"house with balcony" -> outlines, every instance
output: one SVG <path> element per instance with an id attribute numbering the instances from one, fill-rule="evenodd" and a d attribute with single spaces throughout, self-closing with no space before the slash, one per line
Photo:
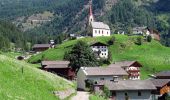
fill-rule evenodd
<path id="1" fill-rule="evenodd" d="M 134 80 L 139 80 L 140 78 L 140 68 L 143 66 L 137 61 L 123 61 L 119 62 L 115 62 L 114 64 L 109 65 L 109 67 L 120 67 L 124 69 L 129 75 L 128 74 L 129 79 Z"/>
<path id="2" fill-rule="evenodd" d="M 95 54 L 95 55 L 99 60 L 100 58 L 107 59 L 108 57 L 108 45 L 100 42 L 94 42 L 96 43 L 92 43 L 90 46 L 92 50 Z"/>

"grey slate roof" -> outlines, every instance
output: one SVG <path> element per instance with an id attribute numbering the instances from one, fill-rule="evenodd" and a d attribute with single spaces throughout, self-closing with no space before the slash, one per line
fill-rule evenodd
<path id="1" fill-rule="evenodd" d="M 91 46 L 109 46 L 107 44 L 100 42 L 94 42 L 89 45 Z"/>
<path id="2" fill-rule="evenodd" d="M 47 48 L 51 47 L 51 44 L 36 44 L 32 47 L 35 48 L 45 48 L 43 47 Z"/>
<path id="3" fill-rule="evenodd" d="M 157 72 L 156 76 L 170 76 L 170 71 L 163 71 L 158 73 Z"/>
<path id="4" fill-rule="evenodd" d="M 140 66 L 139 67 L 143 66 L 138 62 L 136 61 L 122 61 L 120 62 L 115 62 L 115 64 L 108 65 L 110 66 L 108 67 L 121 66 L 121 67 L 124 66 L 130 66 L 135 63 L 138 63 Z"/>
<path id="5" fill-rule="evenodd" d="M 156 88 L 153 83 L 149 80 L 125 80 L 121 81 L 115 82 L 110 81 L 106 81 L 105 84 L 106 88 L 107 86 L 109 90 L 118 91 L 134 90 L 156 90 Z"/>
<path id="6" fill-rule="evenodd" d="M 46 66 L 43 68 L 68 68 L 70 66 L 68 66 L 70 62 L 68 61 L 43 61 L 41 62 L 42 66 Z"/>
<path id="7" fill-rule="evenodd" d="M 106 24 L 102 22 L 92 22 L 92 28 L 101 29 L 105 29 L 110 30 L 109 26 Z"/>
<path id="8" fill-rule="evenodd" d="M 110 76 L 114 75 L 117 76 L 124 75 L 122 76 L 127 75 L 129 74 L 126 72 L 126 71 L 119 67 L 113 67 L 115 68 L 111 67 L 106 67 L 108 68 L 100 67 L 81 67 L 81 68 L 85 73 L 87 76 L 96 76 L 105 75 L 103 76 L 107 75 L 106 76 L 112 75 Z"/>
<path id="9" fill-rule="evenodd" d="M 157 87 L 162 87 L 169 83 L 170 83 L 170 79 L 151 79 L 151 82 Z"/>
<path id="10" fill-rule="evenodd" d="M 131 30 L 136 31 L 142 31 L 146 29 L 148 27 L 135 27 Z"/>

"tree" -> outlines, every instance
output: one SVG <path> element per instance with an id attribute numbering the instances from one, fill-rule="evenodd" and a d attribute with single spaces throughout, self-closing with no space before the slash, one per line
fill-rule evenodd
<path id="1" fill-rule="evenodd" d="M 78 41 L 77 44 L 75 44 L 71 51 L 70 51 L 68 59 L 70 62 L 70 66 L 77 72 L 81 66 L 82 68 L 83 66 L 87 67 L 91 66 L 89 67 L 97 66 L 98 64 L 97 60 L 94 54 L 91 49 L 88 45 L 88 44 L 82 41 Z"/>

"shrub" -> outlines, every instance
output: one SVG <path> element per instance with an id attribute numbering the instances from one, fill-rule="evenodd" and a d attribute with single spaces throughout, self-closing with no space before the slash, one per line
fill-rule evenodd
<path id="1" fill-rule="evenodd" d="M 140 45 L 142 45 L 142 37 L 140 36 L 136 38 L 135 44 Z"/>
<path id="2" fill-rule="evenodd" d="M 109 45 L 113 45 L 115 41 L 115 37 L 113 35 L 110 40 L 108 42 Z"/>
<path id="3" fill-rule="evenodd" d="M 151 35 L 147 36 L 147 42 L 151 42 L 152 41 L 152 37 L 150 36 Z"/>

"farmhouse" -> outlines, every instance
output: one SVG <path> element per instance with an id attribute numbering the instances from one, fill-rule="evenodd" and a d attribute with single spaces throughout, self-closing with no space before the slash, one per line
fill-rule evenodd
<path id="1" fill-rule="evenodd" d="M 75 76 L 75 72 L 74 71 L 69 65 L 70 62 L 68 61 L 42 61 L 41 63 L 42 69 L 50 72 L 58 74 L 60 76 L 64 77 L 68 79 L 73 80 Z"/>
<path id="2" fill-rule="evenodd" d="M 114 77 L 117 77 L 118 80 L 122 80 L 127 79 L 128 74 L 126 74 L 128 73 L 121 68 L 119 67 L 112 68 L 110 67 L 105 68 L 101 67 L 81 67 L 77 74 L 77 85 L 79 86 L 76 86 L 80 89 L 81 89 L 85 90 L 86 86 L 86 85 L 85 81 L 88 80 L 96 81 L 105 80 L 109 80 L 107 81 L 113 80 Z"/>
<path id="3" fill-rule="evenodd" d="M 89 15 L 89 24 L 92 29 L 91 32 L 92 30 L 92 37 L 105 36 L 110 36 L 111 32 L 110 33 L 110 29 L 108 25 L 102 22 L 95 22 L 94 19 L 92 11 L 92 2 L 90 2 L 90 6 L 89 10 L 90 8 Z"/>
<path id="4" fill-rule="evenodd" d="M 49 49 L 50 47 L 51 49 L 51 44 L 36 44 L 32 47 L 33 51 L 37 52 L 41 52 Z"/>
<path id="5" fill-rule="evenodd" d="M 151 93 L 155 94 L 155 99 L 158 100 L 165 100 L 166 94 L 168 94 L 170 91 L 170 79 L 151 79 L 151 81 L 155 86 L 157 89 Z"/>
<path id="6" fill-rule="evenodd" d="M 158 41 L 160 41 L 160 34 L 157 30 L 151 29 L 149 29 L 150 33 L 150 36 L 154 39 Z"/>
<path id="7" fill-rule="evenodd" d="M 121 80 L 117 81 L 105 81 L 101 82 L 103 81 L 96 83 L 98 84 L 94 84 L 94 90 L 98 90 L 98 87 L 99 85 L 104 87 L 105 85 L 108 88 L 111 93 L 111 96 L 112 100 L 153 100 L 154 97 L 155 96 L 150 93 L 155 90 L 156 90 L 156 88 L 151 81 L 147 80 Z"/>
<path id="8" fill-rule="evenodd" d="M 108 57 L 108 47 L 107 46 L 109 45 L 99 42 L 95 42 L 97 43 L 93 43 L 89 46 L 91 46 L 92 50 L 95 54 L 97 57 L 98 58 L 102 58 L 107 59 Z"/>
<path id="9" fill-rule="evenodd" d="M 134 80 L 139 80 L 140 78 L 140 67 L 142 67 L 142 65 L 137 61 L 124 61 L 120 62 L 116 62 L 113 64 L 109 65 L 109 67 L 118 67 L 116 66 L 123 68 L 129 75 L 128 74 L 129 79 Z"/>
<path id="10" fill-rule="evenodd" d="M 133 31 L 133 35 L 146 35 L 146 36 L 150 35 L 150 32 L 147 27 L 135 27 L 131 30 Z"/>

